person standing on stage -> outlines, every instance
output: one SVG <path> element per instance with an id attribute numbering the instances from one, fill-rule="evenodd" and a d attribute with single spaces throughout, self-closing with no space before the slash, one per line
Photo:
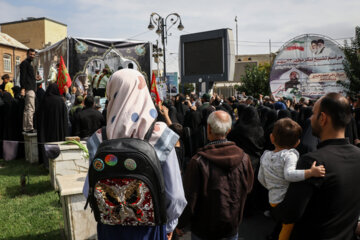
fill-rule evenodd
<path id="1" fill-rule="evenodd" d="M 40 80 L 42 78 L 39 76 L 35 77 L 34 69 L 31 63 L 35 57 L 36 53 L 34 49 L 31 48 L 27 50 L 27 57 L 20 65 L 20 77 L 21 95 L 25 97 L 25 104 L 23 120 L 23 131 L 29 133 L 33 133 L 37 131 L 34 129 L 33 118 L 35 110 L 35 98 L 36 84 L 36 80 Z"/>

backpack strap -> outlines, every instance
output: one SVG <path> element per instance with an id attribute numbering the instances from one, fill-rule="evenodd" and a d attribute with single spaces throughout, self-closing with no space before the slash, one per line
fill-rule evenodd
<path id="1" fill-rule="evenodd" d="M 93 195 L 92 191 L 93 191 L 91 187 L 90 187 L 88 195 L 85 206 L 84 205 L 84 209 L 85 211 L 89 203 L 90 203 L 91 206 L 90 198 L 92 198 L 92 193 Z M 107 140 L 106 127 L 107 126 L 103 126 L 101 129 L 102 137 L 102 141 Z"/>
<path id="2" fill-rule="evenodd" d="M 150 139 L 153 132 L 156 121 L 157 120 L 155 120 L 150 127 L 146 134 L 144 138 L 144 141 L 149 142 Z"/>
<path id="3" fill-rule="evenodd" d="M 105 140 L 107 140 L 106 127 L 105 125 L 104 128 L 103 126 L 101 130 L 102 134 L 102 138 L 103 142 Z"/>

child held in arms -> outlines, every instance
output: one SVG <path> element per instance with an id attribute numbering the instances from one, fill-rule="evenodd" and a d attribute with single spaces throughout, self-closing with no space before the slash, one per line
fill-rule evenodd
<path id="1" fill-rule="evenodd" d="M 313 177 L 325 177 L 325 169 L 323 165 L 317 166 L 315 161 L 310 169 L 302 170 L 296 170 L 297 162 L 299 158 L 299 154 L 296 148 L 300 142 L 300 139 L 302 131 L 301 127 L 294 121 L 289 118 L 284 118 L 277 121 L 274 126 L 272 134 L 270 136 L 270 140 L 275 147 L 275 151 L 265 151 L 262 156 L 260 162 L 260 167 L 258 175 L 258 180 L 263 186 L 269 190 L 269 204 L 273 207 L 282 202 L 284 198 L 290 182 L 298 182 Z M 292 224 L 282 224 L 279 240 L 284 240 L 289 239 L 294 225 Z"/>

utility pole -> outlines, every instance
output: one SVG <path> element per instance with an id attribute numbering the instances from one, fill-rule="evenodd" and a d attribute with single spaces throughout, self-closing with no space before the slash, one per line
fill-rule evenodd
<path id="1" fill-rule="evenodd" d="M 272 60 L 271 57 L 272 59 L 271 50 L 271 39 L 269 39 L 269 63 L 271 68 L 271 64 Z"/>
<path id="2" fill-rule="evenodd" d="M 157 64 L 157 76 L 160 77 L 160 73 L 159 62 L 159 44 L 157 39 L 156 41 L 156 51 L 155 56 L 157 60 L 156 62 Z"/>
<path id="3" fill-rule="evenodd" d="M 235 17 L 236 27 L 236 55 L 238 55 L 238 27 L 237 20 L 237 16 Z"/>
<path id="4" fill-rule="evenodd" d="M 167 36 L 166 25 L 165 23 L 164 25 L 164 18 L 161 18 L 161 25 L 163 30 L 162 30 L 161 34 L 163 49 L 163 80 L 166 84 L 167 85 L 167 89 L 169 92 L 170 95 L 170 85 L 166 78 L 166 50 L 165 37 L 165 33 Z"/>

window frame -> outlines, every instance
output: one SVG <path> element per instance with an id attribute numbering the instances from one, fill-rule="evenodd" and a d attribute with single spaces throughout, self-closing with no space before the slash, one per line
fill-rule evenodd
<path id="1" fill-rule="evenodd" d="M 12 65 L 11 60 L 12 62 L 12 56 L 9 54 L 5 54 L 7 53 L 3 54 L 3 64 L 4 72 L 12 73 Z"/>

